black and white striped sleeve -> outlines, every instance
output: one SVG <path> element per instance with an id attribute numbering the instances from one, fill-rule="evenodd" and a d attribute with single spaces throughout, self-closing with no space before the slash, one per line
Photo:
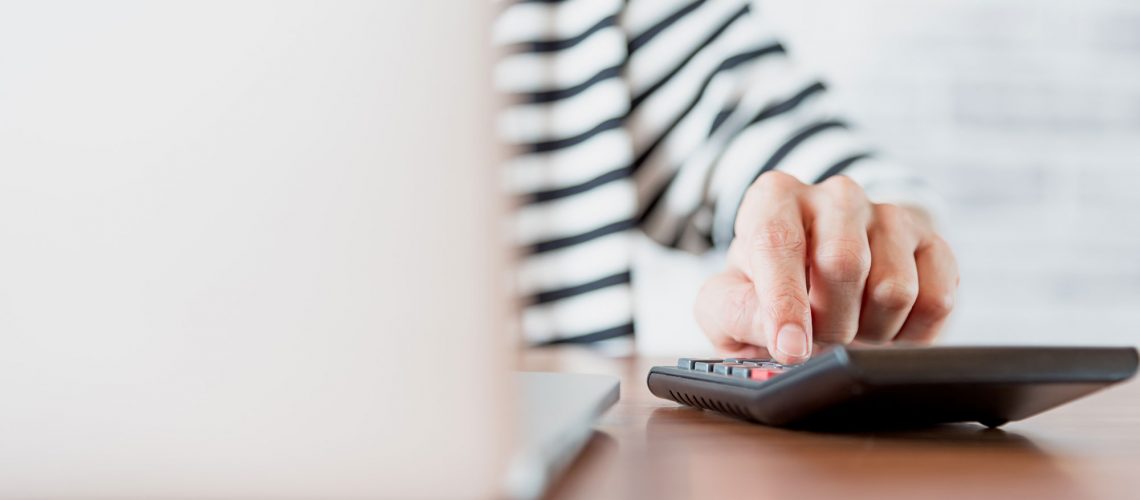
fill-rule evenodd
<path id="1" fill-rule="evenodd" d="M 495 69 L 495 83 L 509 100 L 499 119 L 499 134 L 515 151 L 505 166 L 506 189 L 516 197 L 514 236 L 522 254 L 516 270 L 518 291 L 523 298 L 522 328 L 531 344 L 586 342 L 627 339 L 633 334 L 631 280 L 631 236 L 636 227 L 634 190 L 630 176 L 631 142 L 623 123 L 629 108 L 629 91 L 622 74 L 626 60 L 626 38 L 617 23 L 625 3 L 621 0 L 571 0 L 559 2 L 525 1 L 510 5 L 499 15 L 492 33 L 503 53 Z"/>
<path id="2" fill-rule="evenodd" d="M 762 173 L 778 168 L 806 182 L 817 182 L 841 173 L 859 182 L 874 200 L 927 205 L 934 199 L 919 177 L 880 159 L 843 117 L 837 114 L 828 102 L 825 85 L 796 66 L 770 28 L 747 1 L 697 1 L 687 2 L 632 2 L 623 23 L 631 38 L 628 75 L 633 98 L 627 125 L 634 142 L 633 176 L 638 192 L 638 222 L 650 237 L 665 245 L 698 253 L 714 245 L 724 247 L 731 241 L 736 211 L 747 187 Z"/>

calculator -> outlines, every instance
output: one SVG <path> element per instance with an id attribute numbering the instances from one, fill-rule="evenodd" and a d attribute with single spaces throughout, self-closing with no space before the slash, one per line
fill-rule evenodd
<path id="1" fill-rule="evenodd" d="M 1024 419 L 1131 378 L 1137 372 L 1138 352 L 1130 347 L 883 347 L 869 348 L 835 347 L 797 366 L 782 365 L 769 359 L 726 358 L 722 359 L 680 359 L 675 366 L 653 366 L 647 377 L 648 388 L 655 396 L 699 409 L 710 410 L 752 422 L 773 426 L 835 430 L 922 426 L 958 422 L 977 422 L 993 428 L 1011 421 Z"/>

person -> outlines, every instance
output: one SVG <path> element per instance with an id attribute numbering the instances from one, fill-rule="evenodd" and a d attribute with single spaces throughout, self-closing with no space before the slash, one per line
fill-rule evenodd
<path id="1" fill-rule="evenodd" d="M 745 0 L 523 0 L 505 5 L 494 20 L 493 39 L 503 53 L 493 72 L 495 86 L 509 97 L 497 124 L 499 134 L 515 151 L 504 166 L 507 189 L 518 199 L 513 235 L 523 252 L 518 271 L 520 293 L 524 296 L 523 329 L 532 345 L 629 341 L 634 333 L 631 292 L 632 233 L 639 230 L 666 247 L 695 252 L 726 251 L 726 268 L 703 284 L 695 306 L 696 320 L 717 351 L 728 357 L 772 357 L 784 363 L 802 363 L 819 345 L 863 342 L 931 342 L 952 310 L 959 277 L 953 252 L 933 227 L 931 188 L 918 176 L 875 155 L 852 127 L 831 109 L 824 85 L 796 66 L 754 5 Z"/>

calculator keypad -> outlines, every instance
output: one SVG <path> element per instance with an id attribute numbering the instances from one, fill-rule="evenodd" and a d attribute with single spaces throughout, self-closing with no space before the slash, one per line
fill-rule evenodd
<path id="1" fill-rule="evenodd" d="M 723 360 L 717 359 L 702 359 L 680 358 L 676 366 L 680 369 L 703 371 L 711 371 L 710 364 L 718 363 Z M 702 364 L 701 369 L 696 366 L 697 364 Z"/>
<path id="2" fill-rule="evenodd" d="M 736 358 L 714 359 L 702 359 L 680 358 L 677 363 L 677 368 L 684 370 L 689 370 L 717 375 L 756 381 L 766 381 L 785 371 L 788 367 L 768 359 Z"/>

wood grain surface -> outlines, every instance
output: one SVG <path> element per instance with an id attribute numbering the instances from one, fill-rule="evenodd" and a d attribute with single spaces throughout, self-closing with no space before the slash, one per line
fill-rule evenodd
<path id="1" fill-rule="evenodd" d="M 672 359 L 608 358 L 573 347 L 524 352 L 520 364 L 526 370 L 613 374 L 621 378 L 621 399 L 598 423 L 595 434 L 578 460 L 550 491 L 550 498 L 828 498 L 925 499 L 1022 498 L 1140 498 L 1140 384 L 1133 380 L 1021 422 L 1013 422 L 996 431 L 973 424 L 950 425 L 912 431 L 833 434 L 778 429 L 747 423 L 711 412 L 695 410 L 651 395 L 644 382 L 650 366 L 674 363 Z"/>

